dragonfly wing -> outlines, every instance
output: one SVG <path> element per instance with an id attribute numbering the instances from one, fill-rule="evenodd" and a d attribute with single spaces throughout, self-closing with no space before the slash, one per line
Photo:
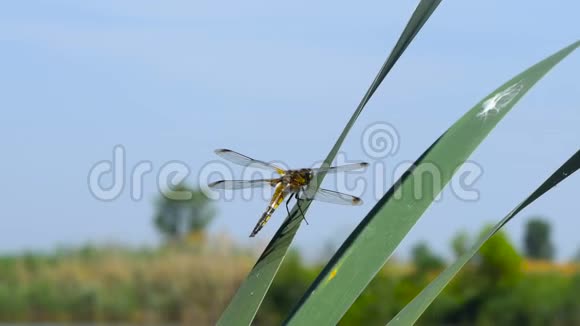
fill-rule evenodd
<path id="1" fill-rule="evenodd" d="M 325 202 L 337 204 L 348 205 L 352 205 L 356 206 L 362 204 L 362 200 L 358 197 L 326 189 L 320 189 L 315 193 L 313 194 L 307 190 L 302 192 L 299 196 L 300 199 L 310 199 Z"/>
<path id="2" fill-rule="evenodd" d="M 249 157 L 231 150 L 227 149 L 219 149 L 214 152 L 219 156 L 231 162 L 245 167 L 250 166 L 260 168 L 272 170 L 282 175 L 286 172 L 284 170 L 272 164 L 262 161 L 253 159 Z"/>
<path id="3" fill-rule="evenodd" d="M 357 163 L 338 166 L 322 168 L 316 168 L 312 169 L 313 173 L 315 174 L 323 172 L 329 173 L 333 173 L 344 172 L 362 169 L 366 168 L 369 164 L 365 162 L 360 162 L 362 163 Z"/>
<path id="4" fill-rule="evenodd" d="M 222 189 L 233 190 L 251 188 L 258 188 L 263 187 L 269 185 L 273 185 L 273 180 L 265 179 L 258 180 L 222 180 L 211 183 L 207 186 L 214 189 Z"/>

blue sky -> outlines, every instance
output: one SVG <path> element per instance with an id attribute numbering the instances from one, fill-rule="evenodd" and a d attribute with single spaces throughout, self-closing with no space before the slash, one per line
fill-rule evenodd
<path id="1" fill-rule="evenodd" d="M 3 223 L 0 251 L 44 250 L 63 245 L 115 242 L 148 246 L 158 242 L 151 220 L 156 189 L 155 174 L 165 163 L 176 160 L 186 162 L 192 171 L 191 184 L 206 162 L 216 160 L 213 149 L 226 147 L 263 160 L 281 160 L 294 167 L 308 166 L 324 158 L 395 42 L 417 2 L 413 1 L 351 3 L 334 1 L 278 3 L 252 1 L 226 3 L 178 1 L 80 1 L 9 1 L 0 4 L 0 109 L 0 147 L 3 151 L 0 193 Z M 454 121 L 496 87 L 529 66 L 580 37 L 579 2 L 571 0 L 557 2 L 495 1 L 444 1 L 371 100 L 342 148 L 349 160 L 369 160 L 359 145 L 365 128 L 379 120 L 395 126 L 401 147 L 386 163 L 389 169 L 415 158 Z M 475 185 L 481 196 L 476 202 L 461 201 L 446 190 L 442 200 L 430 208 L 395 254 L 403 257 L 411 244 L 426 239 L 438 252 L 449 253 L 449 238 L 461 228 L 476 233 L 484 223 L 497 221 L 579 148 L 580 58 L 575 52 L 530 91 L 471 157 L 485 172 Z M 560 258 L 568 258 L 580 248 L 576 230 L 580 228 L 578 192 L 580 179 L 575 175 L 531 207 L 506 228 L 519 246 L 526 217 L 539 214 L 548 216 L 553 225 L 553 234 Z M 115 201 L 101 202 L 90 195 L 86 175 L 95 163 L 111 158 L 114 145 L 124 145 L 128 168 L 143 160 L 152 161 L 154 173 L 145 177 L 143 201 L 132 201 L 127 190 Z M 302 227 L 293 244 L 315 258 L 328 246 L 338 246 L 374 204 L 373 196 L 365 194 L 363 207 L 347 208 L 324 204 L 313 205 L 309 213 L 309 226 Z M 211 228 L 212 233 L 226 232 L 242 244 L 264 246 L 285 215 L 278 212 L 256 240 L 246 238 L 267 203 L 260 199 L 249 201 L 215 202 L 220 214 Z M 372 181 L 371 170 L 364 175 Z"/>

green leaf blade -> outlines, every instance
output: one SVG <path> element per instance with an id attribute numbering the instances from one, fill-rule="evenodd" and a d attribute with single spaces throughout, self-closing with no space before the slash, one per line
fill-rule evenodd
<path id="1" fill-rule="evenodd" d="M 249 325 L 254 318 L 273 280 L 302 221 L 302 217 L 297 206 L 294 206 L 290 213 L 276 233 L 257 262 L 232 299 L 230 303 L 219 319 L 218 325 Z M 394 48 L 367 91 L 336 142 L 323 162 L 323 166 L 328 166 L 333 161 L 346 137 L 362 111 L 378 87 L 439 4 L 442 0 L 421 0 Z M 316 187 L 321 184 L 325 174 L 320 174 L 312 183 Z M 305 214 L 312 201 L 305 201 L 300 205 Z"/>
<path id="2" fill-rule="evenodd" d="M 487 234 L 482 237 L 468 250 L 456 260 L 453 264 L 448 267 L 403 309 L 395 317 L 388 325 L 393 326 L 406 325 L 410 325 L 416 322 L 421 315 L 443 290 L 446 286 L 467 262 L 476 254 L 486 241 L 494 235 L 506 224 L 512 219 L 522 210 L 552 188 L 575 172 L 580 168 L 580 151 L 578 151 L 538 188 L 492 228 Z"/>
<path id="3" fill-rule="evenodd" d="M 405 236 L 452 177 L 458 167 L 462 164 L 525 93 L 554 66 L 575 49 L 580 43 L 576 42 L 528 69 L 500 87 L 471 109 L 452 126 L 428 149 L 375 206 L 351 234 L 311 286 L 289 317 L 287 321 L 289 325 L 316 324 L 336 324 L 384 264 Z M 430 178 L 420 179 L 422 174 L 432 166 L 436 168 L 440 176 L 439 183 Z M 420 186 L 420 199 L 412 196 L 418 183 Z M 403 198 L 397 199 L 396 193 L 402 194 Z"/>

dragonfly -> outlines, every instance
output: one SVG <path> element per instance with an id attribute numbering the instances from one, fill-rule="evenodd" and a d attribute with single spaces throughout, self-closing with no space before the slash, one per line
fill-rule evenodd
<path id="1" fill-rule="evenodd" d="M 254 237 L 264 226 L 283 201 L 287 198 L 286 204 L 286 208 L 289 214 L 288 205 L 294 197 L 297 201 L 299 210 L 304 218 L 300 202 L 302 200 L 314 200 L 331 203 L 355 206 L 362 204 L 362 200 L 358 197 L 322 188 L 316 189 L 309 186 L 312 179 L 321 173 L 336 173 L 363 169 L 367 167 L 368 163 L 362 162 L 338 166 L 314 168 L 308 169 L 309 168 L 285 170 L 273 164 L 263 161 L 254 159 L 244 155 L 228 149 L 218 149 L 214 152 L 222 158 L 232 163 L 246 167 L 250 166 L 275 172 L 278 176 L 277 178 L 267 179 L 243 180 L 220 180 L 209 184 L 208 186 L 213 189 L 235 190 L 253 188 L 259 188 L 268 186 L 274 188 L 272 199 L 251 233 L 249 237 Z"/>

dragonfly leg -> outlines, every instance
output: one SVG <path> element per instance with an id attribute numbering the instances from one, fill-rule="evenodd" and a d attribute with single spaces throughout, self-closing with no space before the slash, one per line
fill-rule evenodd
<path id="1" fill-rule="evenodd" d="M 294 197 L 290 196 L 289 196 L 288 200 L 286 202 L 286 207 L 288 215 L 289 217 L 290 215 L 289 206 L 290 200 Z"/>
<path id="2" fill-rule="evenodd" d="M 301 200 L 298 195 L 298 192 L 295 192 L 297 193 L 293 196 L 295 197 L 297 201 L 297 205 L 302 216 L 307 225 L 309 225 L 308 221 L 306 219 L 303 211 L 300 205 L 300 202 Z M 291 196 L 290 198 L 292 198 Z"/>

